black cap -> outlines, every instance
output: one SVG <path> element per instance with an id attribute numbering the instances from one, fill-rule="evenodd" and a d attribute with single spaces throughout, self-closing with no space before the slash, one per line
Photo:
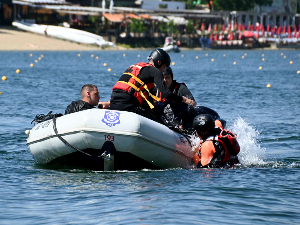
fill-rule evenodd
<path id="1" fill-rule="evenodd" d="M 173 78 L 173 73 L 171 67 L 166 67 L 164 72 L 163 75 L 170 74 L 171 74 Z"/>
<path id="2" fill-rule="evenodd" d="M 168 68 L 170 65 L 171 60 L 169 54 L 165 51 L 162 49 L 158 48 L 154 50 L 153 50 L 147 58 L 149 61 L 153 59 L 154 65 L 156 68 L 160 68 L 165 63 Z M 158 62 L 159 61 L 161 62 Z"/>

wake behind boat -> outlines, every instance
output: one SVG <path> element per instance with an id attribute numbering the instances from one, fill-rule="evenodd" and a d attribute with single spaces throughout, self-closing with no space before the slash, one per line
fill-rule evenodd
<path id="1" fill-rule="evenodd" d="M 37 162 L 41 164 L 56 164 L 85 167 L 103 171 L 120 170 L 162 169 L 182 167 L 180 168 L 192 168 L 192 160 L 193 154 L 191 145 L 188 139 L 183 135 L 161 124 L 131 112 L 92 109 L 66 115 L 36 124 L 31 130 L 25 131 L 28 136 L 27 143 L 29 149 Z"/>
<path id="2" fill-rule="evenodd" d="M 12 25 L 22 30 L 23 30 L 52 37 L 71 41 L 84 44 L 99 45 L 97 46 L 103 47 L 105 46 L 114 47 L 114 43 L 106 41 L 105 41 L 103 37 L 98 35 L 94 34 L 84 31 L 71 28 L 62 27 L 50 25 L 43 25 L 33 24 L 22 22 L 18 22 L 14 21 Z"/>

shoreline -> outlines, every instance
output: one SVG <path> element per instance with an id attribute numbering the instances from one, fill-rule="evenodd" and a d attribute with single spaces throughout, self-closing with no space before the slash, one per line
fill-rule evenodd
<path id="1" fill-rule="evenodd" d="M 0 51 L 113 51 L 124 50 L 128 51 L 135 50 L 146 50 L 150 51 L 155 48 L 128 48 L 116 45 L 114 48 L 105 48 L 103 49 L 97 46 L 90 45 L 86 45 L 59 39 L 48 37 L 42 35 L 20 30 L 16 28 L 7 26 L 0 26 Z M 192 48 L 181 47 L 181 50 L 188 51 L 216 51 L 212 49 Z M 294 48 L 258 48 L 256 49 L 246 49 L 249 50 L 297 50 Z M 240 50 L 238 49 L 231 49 L 234 50 Z M 231 50 L 230 48 L 225 50 Z"/>

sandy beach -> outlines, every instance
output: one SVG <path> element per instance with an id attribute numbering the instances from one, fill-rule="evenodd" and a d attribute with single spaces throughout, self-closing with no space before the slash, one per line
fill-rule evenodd
<path id="1" fill-rule="evenodd" d="M 87 50 L 101 50 L 101 48 L 96 46 L 92 46 L 81 44 L 71 42 L 48 37 L 41 35 L 19 30 L 15 28 L 11 27 L 0 27 L 0 51 L 26 51 L 26 50 L 30 51 L 41 50 L 52 51 L 59 50 L 57 51 Z M 124 48 L 117 46 L 113 50 L 121 50 L 126 48 Z"/>

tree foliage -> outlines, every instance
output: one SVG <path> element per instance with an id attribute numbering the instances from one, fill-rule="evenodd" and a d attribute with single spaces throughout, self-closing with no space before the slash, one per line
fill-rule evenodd
<path id="1" fill-rule="evenodd" d="M 130 31 L 134 33 L 144 33 L 146 30 L 146 28 L 144 24 L 143 20 L 139 19 L 135 19 L 131 18 L 131 23 L 129 25 Z"/>
<path id="2" fill-rule="evenodd" d="M 257 4 L 260 6 L 269 5 L 269 6 L 272 5 L 273 1 L 274 0 L 214 0 L 213 2 L 213 6 L 214 10 L 219 10 L 238 11 L 247 11 L 251 9 Z"/>

